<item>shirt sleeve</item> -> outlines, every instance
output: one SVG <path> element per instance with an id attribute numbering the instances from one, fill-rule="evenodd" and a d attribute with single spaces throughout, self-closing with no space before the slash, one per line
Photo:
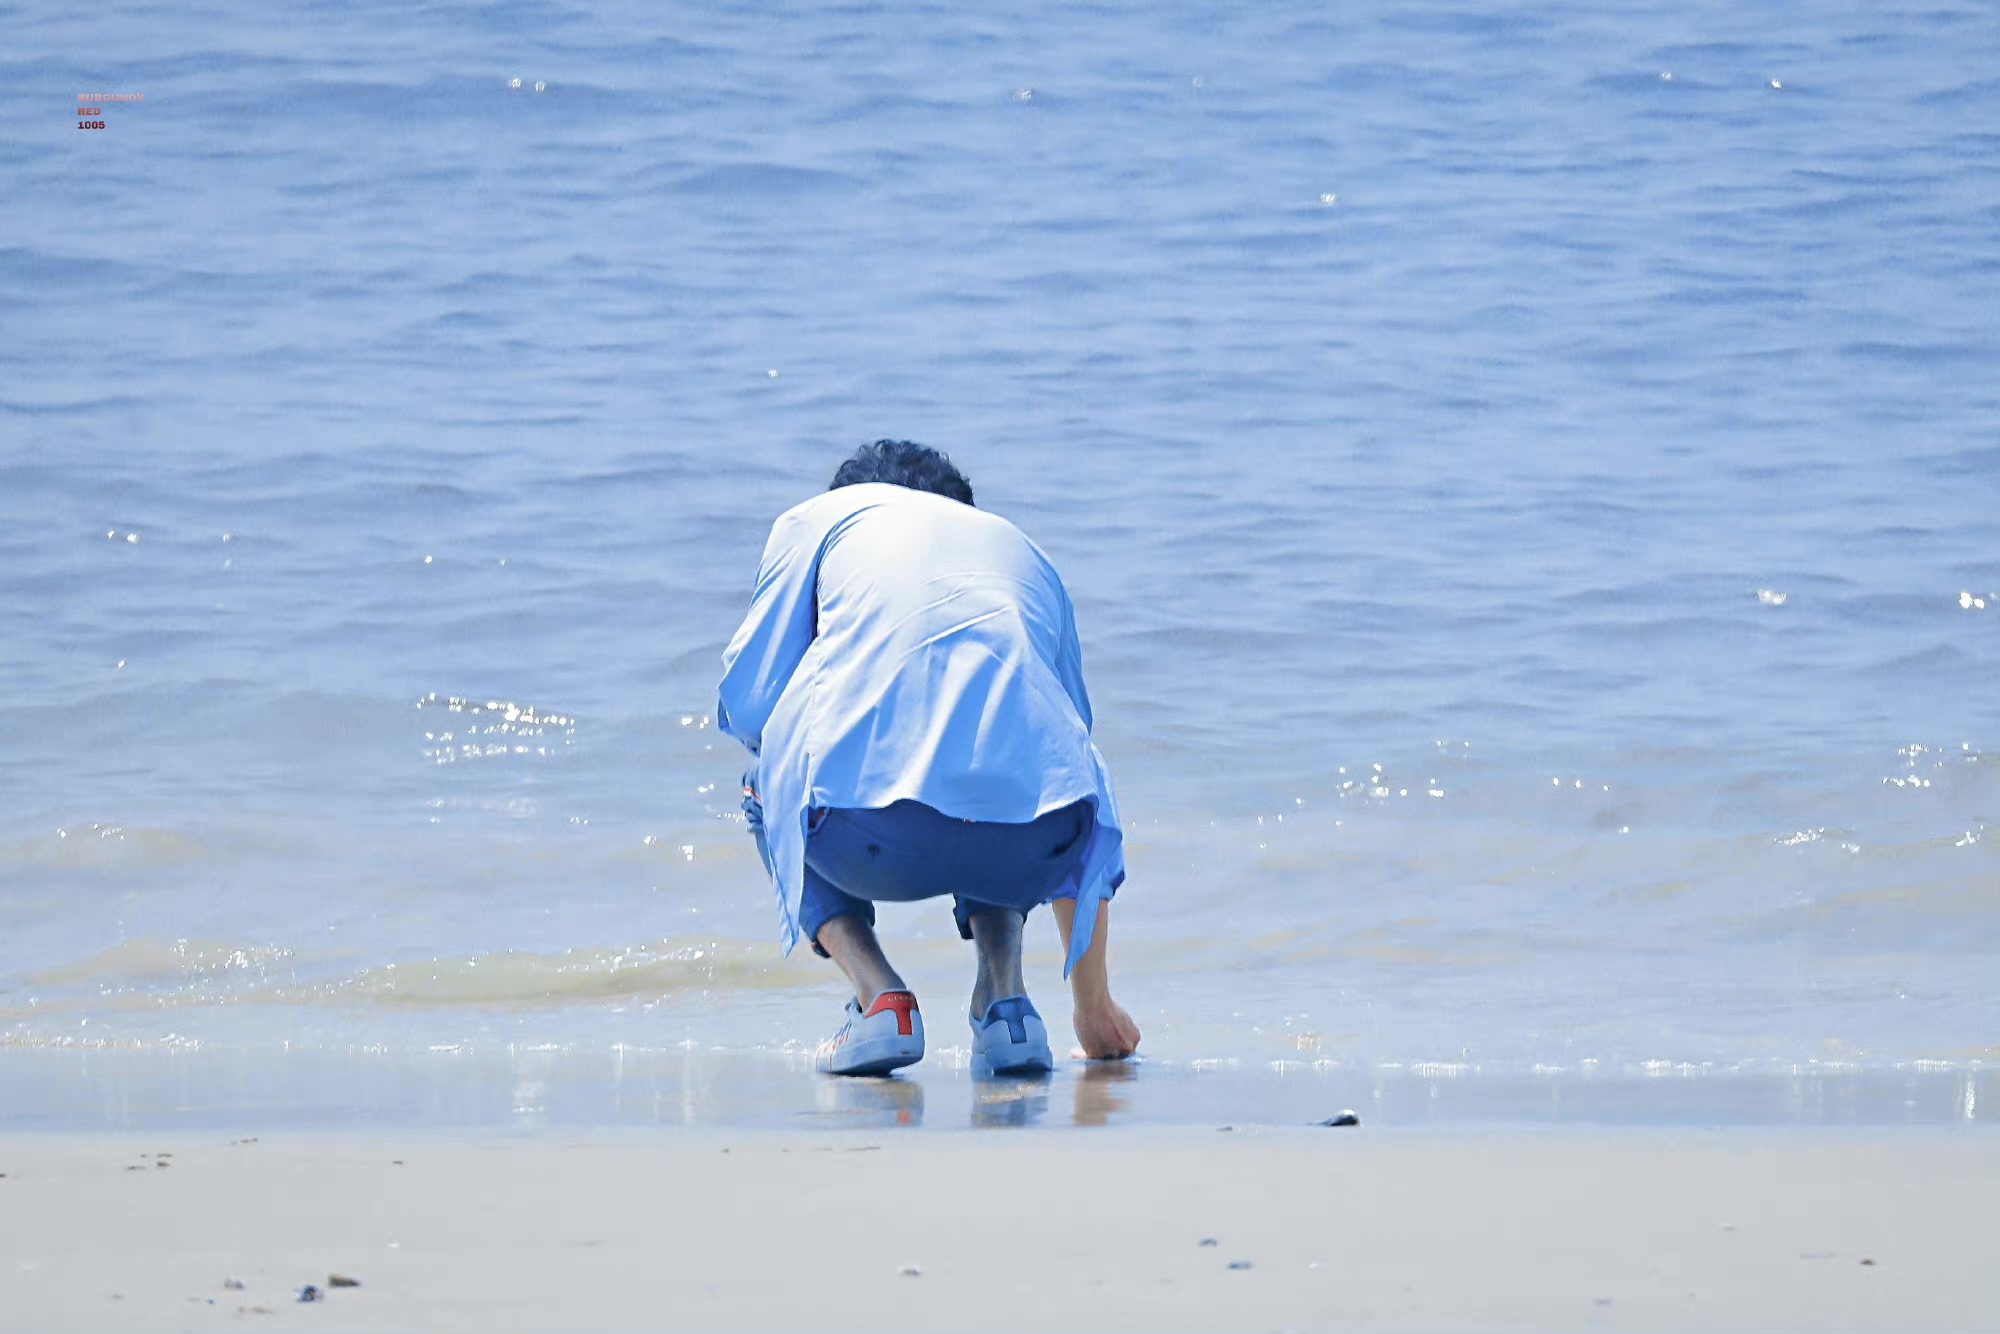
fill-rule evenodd
<path id="1" fill-rule="evenodd" d="M 761 752 L 763 730 L 816 634 L 817 544 L 810 543 L 806 524 L 794 514 L 786 514 L 774 526 L 761 561 L 749 611 L 725 651 L 716 714 L 718 728 L 742 742 L 754 755 Z"/>

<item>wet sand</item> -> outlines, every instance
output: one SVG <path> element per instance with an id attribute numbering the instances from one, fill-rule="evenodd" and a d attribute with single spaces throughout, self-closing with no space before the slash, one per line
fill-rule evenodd
<path id="1" fill-rule="evenodd" d="M 0 1325 L 10 1330 L 235 1329 L 1578 1329 L 1999 1329 L 2000 1137 L 1986 1131 L 1405 1132 L 1366 1129 L 795 1133 L 702 1131 L 450 1135 L 440 1131 L 265 1136 L 78 1134 L 0 1136 Z M 332 1273 L 358 1278 L 360 1287 L 328 1288 Z M 309 1283 L 324 1300 L 296 1300 Z"/>

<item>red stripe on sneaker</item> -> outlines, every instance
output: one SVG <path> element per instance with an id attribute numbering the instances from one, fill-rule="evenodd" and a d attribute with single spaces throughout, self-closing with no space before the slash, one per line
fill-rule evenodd
<path id="1" fill-rule="evenodd" d="M 910 1036 L 913 1032 L 912 1016 L 918 1009 L 916 998 L 909 991 L 887 991 L 880 993 L 865 1013 L 864 1018 L 873 1016 L 885 1010 L 894 1010 L 897 1015 L 899 1036 Z"/>

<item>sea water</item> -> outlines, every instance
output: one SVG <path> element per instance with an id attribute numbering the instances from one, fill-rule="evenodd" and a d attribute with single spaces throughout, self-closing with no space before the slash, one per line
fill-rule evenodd
<path id="1" fill-rule="evenodd" d="M 1990 1116 L 2000 1013 L 2000 320 L 2000 19 L 1991 5 L 1283 6 L 255 6 L 17 7 L 0 18 L 0 1123 L 41 1124 L 198 1106 L 498 1119 L 534 1113 L 540 1070 L 558 1070 L 575 1118 L 723 1119 L 824 1097 L 792 1079 L 843 998 L 830 964 L 779 956 L 771 898 L 736 808 L 742 753 L 713 726 L 713 687 L 771 521 L 876 436 L 936 444 L 1053 557 L 1076 599 L 1100 742 L 1120 788 L 1131 876 L 1112 911 L 1116 989 L 1146 1032 L 1137 1083 L 1261 1091 L 1244 1114 L 1352 1099 L 1581 1104 L 1607 1079 L 1656 1091 L 1674 1080 L 1776 1079 L 1756 1116 L 1839 1119 L 1824 1079 L 1869 1075 L 1874 1119 Z M 935 904 L 885 912 L 885 939 L 927 1004 L 933 1097 L 964 1068 L 968 951 Z M 1034 925 L 1033 990 L 1066 1036 L 1052 928 Z M 1167 1102 L 1223 1116 L 1221 1093 Z"/>

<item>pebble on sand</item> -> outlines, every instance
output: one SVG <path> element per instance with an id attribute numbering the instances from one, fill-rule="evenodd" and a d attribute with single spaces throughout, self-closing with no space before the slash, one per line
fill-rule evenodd
<path id="1" fill-rule="evenodd" d="M 336 1273 L 329 1275 L 328 1286 L 332 1288 L 355 1288 L 361 1286 L 360 1280 L 346 1275 Z"/>
<path id="2" fill-rule="evenodd" d="M 1355 1127 L 1361 1124 L 1358 1114 L 1349 1108 L 1317 1123 L 1324 1127 Z"/>
<path id="3" fill-rule="evenodd" d="M 1229 1261 L 1228 1269 L 1233 1270 L 1248 1270 L 1252 1268 L 1252 1262 L 1248 1260 Z"/>
<path id="4" fill-rule="evenodd" d="M 912 1263 L 902 1265 L 899 1271 L 900 1276 L 909 1277 L 920 1277 L 922 1272 L 920 1266 Z"/>

